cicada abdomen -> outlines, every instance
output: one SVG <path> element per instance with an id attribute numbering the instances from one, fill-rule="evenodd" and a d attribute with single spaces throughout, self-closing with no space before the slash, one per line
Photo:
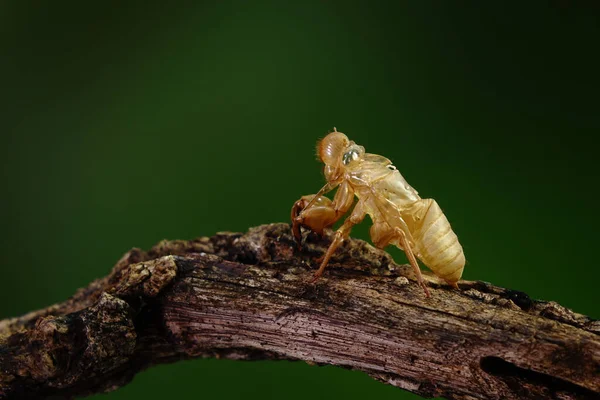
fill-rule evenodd
<path id="1" fill-rule="evenodd" d="M 422 199 L 409 209 L 402 213 L 410 227 L 414 242 L 414 252 L 419 259 L 438 276 L 451 284 L 455 284 L 461 277 L 465 264 L 465 256 L 457 237 L 442 210 L 434 199 Z"/>

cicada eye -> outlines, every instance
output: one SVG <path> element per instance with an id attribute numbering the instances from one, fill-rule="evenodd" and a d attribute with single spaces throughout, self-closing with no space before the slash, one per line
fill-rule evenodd
<path id="1" fill-rule="evenodd" d="M 342 160 L 344 165 L 348 165 L 351 162 L 358 159 L 359 158 L 359 154 L 357 150 L 351 150 L 345 153 L 344 152 L 343 158 Z"/>
<path id="2" fill-rule="evenodd" d="M 347 151 L 343 154 L 342 159 L 342 164 L 347 165 L 354 161 L 359 159 L 364 156 L 364 151 L 365 153 L 364 147 L 357 145 L 353 142 L 351 142 L 351 144 L 347 149 Z"/>

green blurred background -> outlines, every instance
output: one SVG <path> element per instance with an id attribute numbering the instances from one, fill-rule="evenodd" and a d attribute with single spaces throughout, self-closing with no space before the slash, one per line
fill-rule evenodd
<path id="1" fill-rule="evenodd" d="M 597 259 L 599 218 L 597 205 L 600 66 L 597 54 L 600 35 L 597 10 L 579 9 L 567 1 L 452 6 L 421 2 L 396 4 L 339 1 L 265 2 L 210 2 L 164 5 L 100 2 L 49 4 L 16 1 L 0 3 L 0 141 L 2 172 L 0 278 L 0 318 L 18 315 L 65 299 L 78 288 L 107 273 L 118 258 L 133 245 L 146 249 L 162 239 L 187 239 L 222 231 L 243 231 L 254 225 L 288 220 L 290 206 L 301 195 L 317 192 L 323 182 L 314 154 L 315 142 L 335 126 L 372 152 L 388 156 L 423 197 L 437 198 L 462 242 L 468 261 L 463 278 L 483 280 L 527 292 L 534 298 L 553 300 L 584 314 L 600 318 Z M 371 395 L 384 399 L 414 399 L 419 397 L 373 381 L 359 372 L 284 362 L 242 362 L 198 360 L 153 368 L 137 376 L 131 384 L 107 396 L 113 399 L 215 396 L 222 398 L 361 399 Z M 352 234 L 367 239 L 368 222 Z M 400 263 L 406 261 L 399 251 L 391 252 Z"/>

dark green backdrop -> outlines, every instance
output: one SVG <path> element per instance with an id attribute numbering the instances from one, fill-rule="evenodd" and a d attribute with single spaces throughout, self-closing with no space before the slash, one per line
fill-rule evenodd
<path id="1" fill-rule="evenodd" d="M 61 301 L 93 279 L 105 275 L 120 255 L 135 245 L 146 249 L 162 239 L 191 238 L 226 230 L 239 231 L 258 224 L 287 220 L 293 200 L 319 189 L 323 181 L 314 154 L 314 142 L 335 126 L 372 152 L 387 155 L 422 196 L 437 198 L 463 244 L 468 261 L 464 276 L 525 291 L 535 298 L 554 300 L 583 313 L 600 318 L 597 261 L 599 223 L 596 192 L 598 176 L 596 135 L 600 132 L 597 10 L 582 10 L 562 1 L 492 6 L 442 6 L 424 2 L 396 5 L 319 1 L 287 2 L 211 2 L 158 6 L 92 2 L 63 5 L 13 1 L 0 4 L 0 120 L 2 167 L 0 282 L 0 319 Z M 417 397 L 376 382 L 359 373 L 340 369 L 311 367 L 302 363 L 198 360 L 153 368 L 137 376 L 131 384 L 109 395 L 113 399 L 194 397 L 328 399 L 336 397 L 410 399 Z M 355 236 L 366 238 L 368 223 L 355 230 Z M 392 252 L 398 261 L 405 261 L 401 252 Z"/>

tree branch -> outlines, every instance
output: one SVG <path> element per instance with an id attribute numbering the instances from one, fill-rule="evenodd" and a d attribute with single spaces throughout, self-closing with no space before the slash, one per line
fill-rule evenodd
<path id="1" fill-rule="evenodd" d="M 395 265 L 388 254 L 358 240 L 349 240 L 337 253 L 323 278 L 311 285 L 312 259 L 322 254 L 330 240 L 309 236 L 302 252 L 295 250 L 287 224 L 270 224 L 251 229 L 247 234 L 223 233 L 190 241 L 163 241 L 147 252 L 132 248 L 114 267 L 111 274 L 90 284 L 65 302 L 17 318 L 0 321 L 0 398 L 37 398 L 57 395 L 71 397 L 113 390 L 126 384 L 137 372 L 152 365 L 197 357 L 212 357 L 244 360 L 273 359 L 301 360 L 318 365 L 330 364 L 363 371 L 376 379 L 426 397 L 439 396 L 454 399 L 480 399 L 599 398 L 600 386 L 600 323 L 551 302 L 532 301 L 526 294 L 480 282 L 461 281 L 459 292 L 426 275 L 433 297 L 426 298 L 408 267 Z"/>

